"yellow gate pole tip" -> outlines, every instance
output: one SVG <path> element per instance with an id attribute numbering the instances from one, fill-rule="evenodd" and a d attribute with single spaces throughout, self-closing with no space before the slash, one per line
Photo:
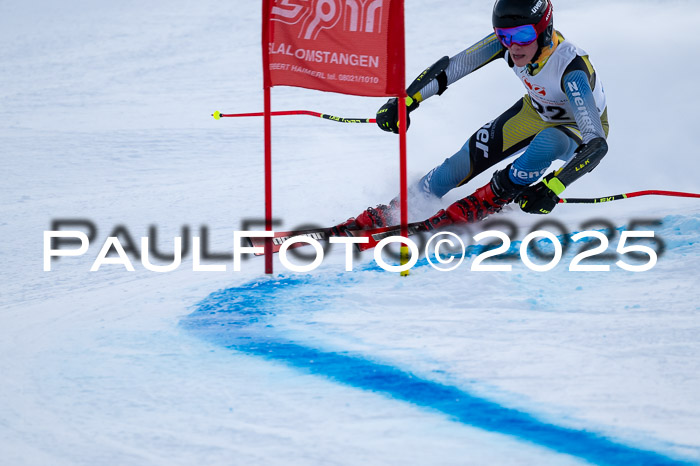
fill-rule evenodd
<path id="1" fill-rule="evenodd" d="M 401 265 L 404 265 L 408 263 L 409 259 L 409 253 L 410 255 L 409 247 L 403 244 L 400 248 L 400 261 Z M 411 269 L 400 272 L 400 276 L 409 276 L 410 274 L 410 270 Z"/>
<path id="2" fill-rule="evenodd" d="M 218 111 L 216 111 L 211 115 L 215 118 L 213 119 L 219 120 L 221 117 L 221 113 Z"/>

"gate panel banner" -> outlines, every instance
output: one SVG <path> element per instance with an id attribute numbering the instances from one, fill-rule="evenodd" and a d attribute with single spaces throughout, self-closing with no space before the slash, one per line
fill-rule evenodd
<path id="1" fill-rule="evenodd" d="M 403 0 L 263 0 L 263 54 L 265 87 L 285 85 L 353 95 L 372 96 L 405 96 L 404 23 Z"/>

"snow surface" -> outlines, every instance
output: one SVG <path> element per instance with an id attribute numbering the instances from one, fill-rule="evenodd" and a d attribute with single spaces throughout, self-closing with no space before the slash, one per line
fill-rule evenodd
<path id="1" fill-rule="evenodd" d="M 0 282 L 0 447 L 3 464 L 532 464 L 700 462 L 700 205 L 696 199 L 647 197 L 599 205 L 561 205 L 545 220 L 557 220 L 570 232 L 606 226 L 624 229 L 633 220 L 662 220 L 653 229 L 666 246 L 653 270 L 641 273 L 625 272 L 612 263 L 610 272 L 568 272 L 567 267 L 578 248 L 571 248 L 554 271 L 536 274 L 514 259 L 512 272 L 471 272 L 472 255 L 458 270 L 442 274 L 420 261 L 407 279 L 377 269 L 370 252 L 358 257 L 354 272 L 344 272 L 342 250 L 332 250 L 320 268 L 309 274 L 280 273 L 265 278 L 262 259 L 244 259 L 242 271 L 212 272 L 193 272 L 191 253 L 174 273 L 150 273 L 135 259 L 133 273 L 116 264 L 88 272 L 106 237 L 121 224 L 136 242 L 155 225 L 159 250 L 172 252 L 172 240 L 187 225 L 193 235 L 208 225 L 211 252 L 231 253 L 233 231 L 263 214 L 262 120 L 213 121 L 212 111 L 257 111 L 262 108 L 258 2 L 27 1 L 0 1 L 0 152 L 4 177 L 0 187 Z M 699 36 L 690 33 L 700 20 L 700 4 L 693 1 L 557 1 L 557 29 L 588 51 L 606 87 L 611 125 L 610 152 L 599 168 L 566 191 L 569 197 L 589 197 L 651 188 L 699 192 L 696 123 Z M 370 125 L 347 126 L 308 117 L 280 117 L 273 121 L 275 213 L 285 230 L 307 223 L 329 225 L 394 196 L 398 189 L 396 138 Z M 510 106 L 524 91 L 505 66 L 493 63 L 420 106 L 409 133 L 409 173 L 414 180 L 456 151 L 472 132 Z M 456 53 L 489 33 L 490 1 L 406 1 L 408 79 L 441 56 Z M 273 90 L 273 109 L 310 109 L 343 116 L 371 116 L 383 101 L 280 87 Z M 87 255 L 53 261 L 51 272 L 43 272 L 43 234 L 55 219 L 88 219 L 99 228 Z M 541 220 L 511 209 L 498 216 L 519 226 L 518 241 Z M 441 203 L 411 209 L 416 219 L 468 193 L 466 188 L 450 192 Z"/>

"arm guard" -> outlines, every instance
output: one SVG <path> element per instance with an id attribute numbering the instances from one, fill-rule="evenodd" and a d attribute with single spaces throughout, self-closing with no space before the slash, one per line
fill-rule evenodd
<path id="1" fill-rule="evenodd" d="M 565 166 L 560 169 L 551 177 L 546 177 L 544 181 L 547 187 L 557 195 L 561 194 L 569 185 L 582 176 L 595 168 L 606 154 L 608 150 L 606 139 L 598 137 L 586 144 L 582 144 L 576 151 L 574 156 Z"/>
<path id="2" fill-rule="evenodd" d="M 445 71 L 449 65 L 450 61 L 449 56 L 444 56 L 439 60 L 421 73 L 409 86 L 406 90 L 408 98 L 417 103 L 421 101 L 415 97 L 420 96 L 420 91 L 430 83 L 431 81 L 436 80 L 439 87 L 437 94 L 441 95 L 447 87 L 447 80 Z"/>

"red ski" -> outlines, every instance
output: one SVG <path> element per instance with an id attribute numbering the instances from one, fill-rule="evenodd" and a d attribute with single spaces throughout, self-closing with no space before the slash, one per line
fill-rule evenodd
<path id="1" fill-rule="evenodd" d="M 373 248 L 384 238 L 394 236 L 401 236 L 401 226 L 391 226 L 375 229 L 366 230 L 352 229 L 347 231 L 348 236 L 357 237 L 365 237 L 369 239 L 368 243 L 356 245 L 361 252 Z M 305 236 L 316 240 L 322 243 L 327 243 L 332 235 L 329 228 L 322 228 L 318 229 L 314 229 L 294 231 L 276 232 L 272 239 L 272 253 L 278 253 L 283 243 L 294 236 Z M 422 221 L 408 224 L 408 236 L 413 235 L 422 231 L 426 231 Z M 264 247 L 266 238 L 255 237 L 247 238 L 251 247 Z M 299 242 L 289 246 L 289 249 L 300 247 L 308 245 L 307 243 Z M 263 252 L 259 252 L 254 255 L 263 255 Z"/>
<path id="2" fill-rule="evenodd" d="M 369 243 L 357 244 L 358 250 L 363 251 L 374 248 L 384 238 L 395 236 L 401 236 L 401 226 L 392 226 L 382 228 L 367 230 L 349 230 L 348 234 L 354 237 L 365 237 L 369 239 Z M 427 231 L 424 225 L 424 222 L 416 222 L 407 224 L 408 236 L 410 236 L 422 232 Z"/>

